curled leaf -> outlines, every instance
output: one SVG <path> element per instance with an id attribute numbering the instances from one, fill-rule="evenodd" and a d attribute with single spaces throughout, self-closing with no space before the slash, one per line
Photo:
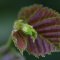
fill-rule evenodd
<path id="1" fill-rule="evenodd" d="M 35 4 L 37 5 L 33 5 L 29 7 L 22 8 L 20 11 L 19 15 L 18 16 L 18 20 L 21 19 L 24 21 L 22 22 L 26 22 L 24 23 L 22 24 L 23 28 L 24 29 L 20 28 L 26 36 L 22 37 L 22 39 L 20 35 L 20 39 L 18 36 L 17 39 L 18 41 L 16 42 L 20 42 L 17 44 L 22 44 L 21 43 L 24 39 L 25 41 L 24 37 L 26 38 L 27 35 L 27 39 L 26 42 L 27 40 L 27 45 L 25 49 L 23 50 L 26 50 L 30 53 L 37 57 L 41 56 L 45 56 L 47 54 L 51 54 L 51 52 L 55 52 L 60 51 L 60 14 L 54 10 L 46 7 L 44 7 L 41 5 Z M 22 35 L 21 31 L 20 34 Z M 34 39 L 35 42 L 33 42 Z M 24 24 L 26 23 L 26 25 Z M 20 46 L 22 45 L 18 45 Z M 31 28 L 32 27 L 34 28 Z"/>

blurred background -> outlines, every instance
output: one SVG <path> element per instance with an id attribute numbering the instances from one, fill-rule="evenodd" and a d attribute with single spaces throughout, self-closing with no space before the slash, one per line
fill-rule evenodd
<path id="1" fill-rule="evenodd" d="M 43 5 L 53 9 L 59 12 L 60 12 L 60 0 L 0 0 L 0 46 L 6 43 L 7 42 L 9 37 L 12 30 L 12 27 L 14 22 L 17 18 L 17 15 L 20 9 L 20 8 L 34 4 L 43 4 Z M 41 57 L 38 59 L 31 55 L 30 55 L 26 52 L 25 51 L 24 55 L 26 58 L 26 60 L 60 60 L 60 53 L 52 53 L 52 55 L 48 55 L 44 58 Z"/>

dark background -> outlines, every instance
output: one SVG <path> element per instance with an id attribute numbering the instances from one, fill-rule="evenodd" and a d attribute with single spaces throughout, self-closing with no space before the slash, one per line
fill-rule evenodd
<path id="1" fill-rule="evenodd" d="M 18 19 L 17 18 L 17 15 L 21 7 L 28 6 L 34 4 L 43 4 L 43 5 L 51 8 L 59 12 L 60 12 L 60 0 L 0 0 L 0 46 L 5 43 L 6 43 L 6 42 L 8 39 L 10 35 L 12 28 L 14 20 Z M 26 51 L 24 54 L 26 58 L 26 60 L 60 60 L 60 53 L 53 53 L 50 55 L 48 55 L 44 58 L 41 57 L 38 59 L 31 55 L 29 55 Z"/>

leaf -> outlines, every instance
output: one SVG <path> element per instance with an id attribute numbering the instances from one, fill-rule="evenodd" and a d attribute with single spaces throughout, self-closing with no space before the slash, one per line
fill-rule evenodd
<path id="1" fill-rule="evenodd" d="M 27 40 L 26 36 L 24 36 L 22 32 L 16 31 L 18 32 L 14 32 L 13 35 L 14 39 L 13 40 L 15 44 L 15 45 L 19 50 L 22 55 L 23 55 L 23 51 L 26 49 L 27 45 Z"/>

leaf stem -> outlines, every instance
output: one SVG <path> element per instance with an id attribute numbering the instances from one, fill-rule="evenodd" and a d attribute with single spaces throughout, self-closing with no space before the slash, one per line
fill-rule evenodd
<path id="1" fill-rule="evenodd" d="M 4 54 L 4 53 L 8 51 L 11 45 L 12 41 L 11 37 L 10 37 L 7 43 L 0 47 L 0 56 Z"/>

